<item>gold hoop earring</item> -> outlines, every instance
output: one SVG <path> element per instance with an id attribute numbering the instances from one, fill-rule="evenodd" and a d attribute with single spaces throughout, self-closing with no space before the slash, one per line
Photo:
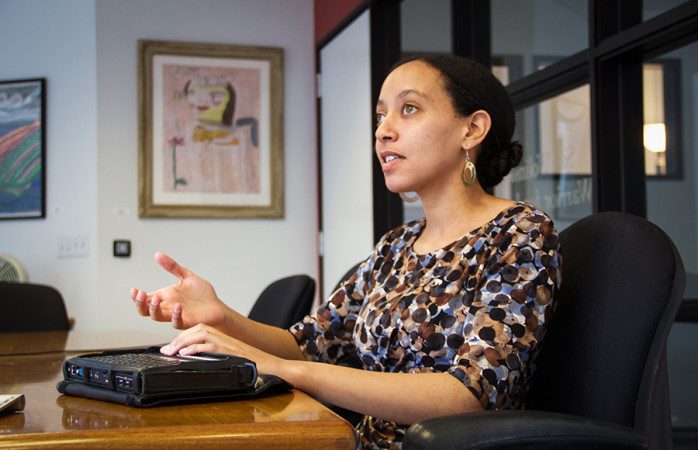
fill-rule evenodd
<path id="1" fill-rule="evenodd" d="M 475 165 L 470 161 L 469 154 L 469 149 L 466 149 L 466 161 L 463 167 L 462 174 L 462 180 L 465 186 L 468 187 L 474 184 L 477 178 L 477 173 Z"/>
<path id="2" fill-rule="evenodd" d="M 419 195 L 413 192 L 412 193 L 414 195 L 408 195 L 411 193 L 406 192 L 400 192 L 399 195 L 402 200 L 407 203 L 413 203 L 419 200 Z"/>

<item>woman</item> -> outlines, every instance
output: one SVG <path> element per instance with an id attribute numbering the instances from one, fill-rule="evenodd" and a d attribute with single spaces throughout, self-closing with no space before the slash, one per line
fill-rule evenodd
<path id="1" fill-rule="evenodd" d="M 255 361 L 260 372 L 278 375 L 316 398 L 366 415 L 357 428 L 363 448 L 398 448 L 407 425 L 426 418 L 485 409 L 521 408 L 533 357 L 536 357 L 560 278 L 560 259 L 557 235 L 549 217 L 531 205 L 491 196 L 484 189 L 497 184 L 521 158 L 521 145 L 510 142 L 514 127 L 514 112 L 505 89 L 487 69 L 472 61 L 450 56 L 424 56 L 399 62 L 384 81 L 377 106 L 376 153 L 381 163 L 387 187 L 394 192 L 416 192 L 422 200 L 426 218 L 393 229 L 380 240 L 369 257 L 314 314 L 286 330 L 259 324 L 232 310 L 221 301 L 210 284 L 163 254 L 156 254 L 156 262 L 180 279 L 178 284 L 150 293 L 135 289 L 130 292 L 141 314 L 163 321 L 171 320 L 175 329 L 187 328 L 161 350 L 168 354 L 191 354 L 204 351 L 237 354 Z M 360 360 L 365 371 L 332 364 L 352 354 Z"/>

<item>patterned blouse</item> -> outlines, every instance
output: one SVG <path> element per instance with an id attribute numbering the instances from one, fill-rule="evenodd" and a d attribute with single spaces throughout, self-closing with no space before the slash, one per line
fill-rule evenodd
<path id="1" fill-rule="evenodd" d="M 306 358 L 313 361 L 336 363 L 346 358 L 358 358 L 365 370 L 391 372 L 446 372 L 457 378 L 488 409 L 522 409 L 528 379 L 534 368 L 532 362 L 538 351 L 560 282 L 561 259 L 557 234 L 552 221 L 546 214 L 530 204 L 518 202 L 487 223 L 440 250 L 419 255 L 411 248 L 427 222 L 423 219 L 399 226 L 382 237 L 367 260 L 314 313 L 290 328 Z M 361 448 L 399 448 L 407 426 L 366 416 L 357 427 Z"/>

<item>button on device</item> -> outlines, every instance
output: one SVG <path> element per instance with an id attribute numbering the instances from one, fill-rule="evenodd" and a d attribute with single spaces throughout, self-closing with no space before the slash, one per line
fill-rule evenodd
<path id="1" fill-rule="evenodd" d="M 132 390 L 134 383 L 133 379 L 126 375 L 116 375 L 115 378 L 115 382 L 117 387 L 120 388 Z"/>

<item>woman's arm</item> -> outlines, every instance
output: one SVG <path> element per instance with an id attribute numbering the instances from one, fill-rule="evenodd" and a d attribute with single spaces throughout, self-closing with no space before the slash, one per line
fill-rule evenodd
<path id="1" fill-rule="evenodd" d="M 483 407 L 469 390 L 453 376 L 445 373 L 404 373 L 374 372 L 327 364 L 302 361 L 285 361 L 279 369 L 279 376 L 289 381 L 297 388 L 325 402 L 374 417 L 403 424 L 410 424 L 424 419 L 466 412 L 481 411 Z"/>
<path id="2" fill-rule="evenodd" d="M 409 424 L 423 419 L 484 409 L 473 393 L 454 377 L 444 373 L 398 373 L 374 372 L 321 363 L 283 359 L 260 350 L 206 325 L 199 325 L 183 332 L 161 350 L 167 354 L 193 354 L 201 352 L 227 353 L 245 357 L 255 362 L 260 373 L 277 375 L 291 383 L 297 388 L 321 400 L 371 416 L 404 424 Z"/>
<path id="3" fill-rule="evenodd" d="M 234 324 L 230 328 L 230 332 L 223 331 L 224 333 L 265 352 L 280 358 L 291 360 L 304 360 L 304 356 L 300 349 L 296 340 L 291 333 L 287 330 L 257 322 L 242 315 L 228 307 L 230 316 L 229 323 Z"/>
<path id="4" fill-rule="evenodd" d="M 218 297 L 213 287 L 210 283 L 165 254 L 157 252 L 155 256 L 155 262 L 178 279 L 177 283 L 150 293 L 135 288 L 131 289 L 131 296 L 138 311 L 143 316 L 149 316 L 156 321 L 170 321 L 175 329 L 188 329 L 200 323 L 209 325 L 227 334 L 279 357 L 290 359 L 303 359 L 303 356 L 294 338 L 288 331 L 257 322 L 246 317 L 229 307 Z"/>

